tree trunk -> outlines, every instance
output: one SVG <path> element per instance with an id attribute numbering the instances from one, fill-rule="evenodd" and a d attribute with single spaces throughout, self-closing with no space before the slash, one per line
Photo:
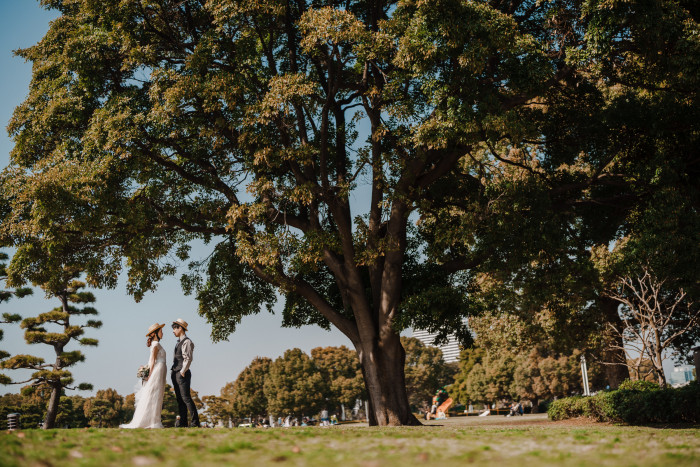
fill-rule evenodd
<path id="1" fill-rule="evenodd" d="M 531 400 L 532 404 L 531 414 L 535 414 L 539 413 L 539 398 L 535 398 Z"/>
<path id="2" fill-rule="evenodd" d="M 630 378 L 629 368 L 626 366 L 627 362 L 627 358 L 624 350 L 621 336 L 606 335 L 606 340 L 608 344 L 603 352 L 603 362 L 608 363 L 604 367 L 605 376 L 607 384 L 611 389 L 617 389 L 623 381 Z M 598 302 L 608 323 L 614 326 L 621 330 L 622 322 L 618 313 L 619 302 L 613 299 L 605 297 L 599 297 Z"/>
<path id="3" fill-rule="evenodd" d="M 422 425 L 411 412 L 405 387 L 404 365 L 405 361 L 405 352 L 400 342 L 399 335 L 392 331 L 390 336 L 379 342 L 361 343 L 356 349 L 360 358 L 365 384 L 369 398 L 369 406 L 368 421 L 371 426 L 385 426 Z"/>
<path id="4" fill-rule="evenodd" d="M 43 426 L 43 429 L 50 429 L 54 428 L 55 422 L 57 415 L 60 400 L 61 388 L 60 386 L 53 386 L 50 399 L 47 407 L 47 411 Z"/>
<path id="5" fill-rule="evenodd" d="M 664 372 L 663 367 L 663 350 L 660 344 L 660 339 L 657 330 L 656 335 L 656 340 L 654 343 L 652 362 L 659 386 L 663 388 L 666 386 L 666 381 Z"/>

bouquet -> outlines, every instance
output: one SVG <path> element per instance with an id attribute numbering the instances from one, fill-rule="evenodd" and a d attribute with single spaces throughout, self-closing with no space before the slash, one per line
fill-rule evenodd
<path id="1" fill-rule="evenodd" d="M 147 365 L 144 365 L 140 366 L 137 372 L 137 377 L 143 380 L 144 380 L 148 377 L 150 373 L 150 369 Z"/>

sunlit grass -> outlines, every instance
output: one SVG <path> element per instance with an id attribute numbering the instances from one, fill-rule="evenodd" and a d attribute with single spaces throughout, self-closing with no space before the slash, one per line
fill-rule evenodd
<path id="1" fill-rule="evenodd" d="M 316 427 L 281 429 L 189 429 L 133 430 L 103 429 L 0 432 L 0 466 L 48 465 L 69 466 L 166 465 L 171 466 L 248 465 L 333 465 L 369 467 L 419 465 L 455 466 L 464 464 L 490 466 L 544 465 L 649 466 L 659 465 L 700 466 L 700 429 L 691 427 L 678 429 L 549 423 L 541 419 L 531 424 L 522 419 L 516 424 L 493 419 L 479 423 L 456 420 L 424 427 L 384 428 L 344 425 L 327 428 Z"/>

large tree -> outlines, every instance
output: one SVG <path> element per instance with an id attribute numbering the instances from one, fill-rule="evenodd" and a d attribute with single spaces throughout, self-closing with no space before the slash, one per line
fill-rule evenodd
<path id="1" fill-rule="evenodd" d="M 587 330 L 603 334 L 606 324 L 621 325 L 617 302 L 605 295 L 609 280 L 595 268 L 595 247 L 607 247 L 629 237 L 628 260 L 637 270 L 651 259 L 663 265 L 663 277 L 671 277 L 692 296 L 697 297 L 700 235 L 698 146 L 700 131 L 700 104 L 698 100 L 700 73 L 699 13 L 696 1 L 609 2 L 593 1 L 550 4 L 562 9 L 550 17 L 556 29 L 568 32 L 559 40 L 559 52 L 572 71 L 564 85 L 550 88 L 544 97 L 532 100 L 529 125 L 521 126 L 512 121 L 500 127 L 484 127 L 484 141 L 464 168 L 490 182 L 482 185 L 482 197 L 474 196 L 474 185 L 467 179 L 455 179 L 458 183 L 438 185 L 430 192 L 444 201 L 440 209 L 424 209 L 422 223 L 437 257 L 445 251 L 476 248 L 491 254 L 470 271 L 470 298 L 487 311 L 533 318 L 544 308 L 551 314 L 552 331 L 567 333 L 593 322 Z M 608 342 L 603 361 L 625 360 L 619 349 L 622 342 L 614 336 L 603 336 Z M 606 367 L 608 380 L 613 387 L 628 375 L 625 368 Z"/>
<path id="2" fill-rule="evenodd" d="M 613 198 L 613 206 L 594 215 L 584 236 L 610 237 L 608 217 L 630 212 L 625 200 L 640 194 L 625 176 L 628 161 L 618 159 L 649 125 L 615 138 L 593 125 L 602 114 L 609 128 L 620 129 L 627 117 L 624 92 L 613 94 L 614 112 L 600 113 L 611 74 L 615 86 L 642 88 L 672 102 L 663 114 L 672 120 L 676 95 L 663 88 L 665 70 L 682 60 L 674 50 L 696 51 L 694 16 L 682 8 L 687 2 L 660 2 L 660 19 L 649 22 L 650 7 L 627 10 L 618 6 L 609 22 L 605 2 L 474 1 L 440 0 L 431 2 L 362 0 L 308 2 L 287 0 L 237 1 L 111 0 L 103 2 L 47 0 L 61 14 L 38 45 L 18 52 L 35 66 L 28 99 L 17 108 L 9 127 L 16 144 L 3 180 L 2 240 L 26 249 L 24 256 L 41 269 L 42 249 L 34 240 L 58 250 L 79 245 L 72 255 L 88 268 L 91 283 L 113 287 L 125 257 L 129 268 L 129 290 L 139 297 L 175 268 L 170 252 L 186 259 L 192 238 L 217 241 L 213 254 L 184 280 L 185 288 L 197 292 L 201 313 L 212 322 L 214 339 L 226 338 L 242 318 L 274 300 L 273 286 L 286 294 L 284 324 L 332 326 L 346 334 L 358 353 L 371 406 L 371 424 L 415 424 L 406 395 L 400 329 L 413 325 L 468 337 L 461 316 L 473 268 L 521 270 L 547 244 L 566 259 L 573 254 L 562 239 L 574 237 L 583 215 Z M 636 76 L 634 65 L 667 59 L 647 82 L 623 83 Z M 422 213 L 422 239 L 434 246 L 425 254 L 408 227 L 416 211 Z M 675 75 L 678 89 L 694 91 L 692 60 Z M 660 26 L 669 26 L 659 38 L 662 55 L 638 32 L 648 25 L 658 34 Z M 684 148 L 694 145 L 692 136 L 681 142 Z M 678 174 L 687 176 L 681 156 Z"/>

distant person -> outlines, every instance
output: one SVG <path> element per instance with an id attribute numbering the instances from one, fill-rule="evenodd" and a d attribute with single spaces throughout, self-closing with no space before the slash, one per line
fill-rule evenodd
<path id="1" fill-rule="evenodd" d="M 321 425 L 324 426 L 329 426 L 329 414 L 326 408 L 324 408 L 321 412 L 320 419 L 321 417 Z"/>
<path id="2" fill-rule="evenodd" d="M 508 415 L 506 416 L 514 416 L 523 415 L 523 408 L 520 402 L 513 402 L 510 407 L 510 411 Z"/>

